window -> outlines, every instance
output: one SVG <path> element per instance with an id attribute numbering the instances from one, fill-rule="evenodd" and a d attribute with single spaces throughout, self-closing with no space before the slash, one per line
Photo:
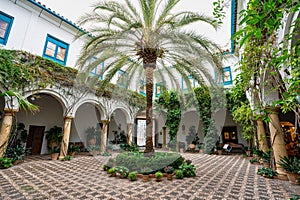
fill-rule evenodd
<path id="1" fill-rule="evenodd" d="M 117 85 L 121 87 L 125 87 L 126 85 L 126 74 L 123 70 L 119 70 L 118 72 Z"/>
<path id="2" fill-rule="evenodd" d="M 6 45 L 8 38 L 12 25 L 14 18 L 0 11 L 0 44 Z"/>
<path id="3" fill-rule="evenodd" d="M 231 85 L 232 83 L 232 78 L 231 69 L 230 67 L 226 67 L 224 68 L 223 69 L 223 74 L 222 78 L 224 86 L 225 85 Z"/>
<path id="4" fill-rule="evenodd" d="M 66 43 L 49 35 L 47 35 L 46 41 L 44 49 L 43 57 L 47 58 L 56 62 L 60 64 L 65 65 L 66 63 L 69 44 Z"/>
<path id="5" fill-rule="evenodd" d="M 93 76 L 99 76 L 101 81 L 102 79 L 103 81 L 104 66 L 104 62 L 101 63 L 101 64 L 97 66 L 91 71 L 90 75 Z M 90 62 L 88 63 L 90 64 L 96 60 L 96 58 L 92 58 Z"/>
<path id="6" fill-rule="evenodd" d="M 162 94 L 163 86 L 163 82 L 159 82 L 161 83 L 156 83 L 155 86 L 155 96 L 158 97 Z"/>
<path id="7" fill-rule="evenodd" d="M 146 94 L 146 82 L 141 80 L 140 82 L 139 93 L 145 96 Z"/>
<path id="8" fill-rule="evenodd" d="M 185 80 L 184 79 L 183 77 L 182 80 L 182 89 L 185 91 L 187 91 L 189 87 L 193 88 L 198 86 L 199 85 L 197 81 L 191 76 L 193 75 L 189 75 L 188 77 L 190 84 L 189 86 L 187 85 Z"/>

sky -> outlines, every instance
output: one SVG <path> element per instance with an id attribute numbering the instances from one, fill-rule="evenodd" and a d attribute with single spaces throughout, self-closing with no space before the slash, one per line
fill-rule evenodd
<path id="1" fill-rule="evenodd" d="M 36 0 L 44 4 L 48 8 L 50 8 L 61 15 L 73 22 L 77 22 L 78 18 L 85 13 L 92 11 L 92 5 L 100 1 L 98 0 Z M 230 7 L 227 8 L 228 13 L 221 28 L 216 31 L 211 27 L 204 24 L 198 24 L 188 28 L 205 35 L 204 36 L 214 41 L 220 45 L 224 50 L 230 48 L 230 24 L 231 20 L 230 15 Z M 214 0 L 181 0 L 175 9 L 175 11 L 191 11 L 198 12 L 202 13 L 206 15 L 212 16 L 213 8 L 212 4 Z M 134 2 L 135 0 L 131 0 Z"/>

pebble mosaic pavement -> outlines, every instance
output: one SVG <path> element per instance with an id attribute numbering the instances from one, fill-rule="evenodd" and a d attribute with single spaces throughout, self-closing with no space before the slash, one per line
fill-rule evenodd
<path id="1" fill-rule="evenodd" d="M 275 179 L 268 179 L 256 174 L 258 168 L 263 166 L 250 164 L 248 159 L 240 155 L 224 155 L 220 156 L 214 155 L 184 153 L 183 157 L 192 160 L 197 169 L 197 176 L 193 178 L 186 178 L 182 180 L 174 179 L 170 182 L 165 178 L 160 183 L 154 180 L 144 183 L 142 179 L 132 182 L 126 179 L 121 179 L 114 177 L 110 177 L 100 167 L 111 157 L 98 156 L 94 157 L 86 155 L 78 155 L 70 161 L 55 161 L 49 160 L 50 155 L 42 156 L 31 156 L 26 158 L 25 162 L 10 168 L 0 170 L 0 200 L 45 199 L 62 200 L 73 199 L 92 199 L 115 200 L 119 199 L 132 200 L 156 199 L 171 200 L 180 199 L 184 200 L 188 199 L 199 200 L 219 199 L 226 200 L 236 199 L 255 200 L 273 200 L 277 199 L 282 200 L 289 199 L 297 194 L 300 194 L 300 185 L 292 185 L 287 181 L 283 181 Z"/>

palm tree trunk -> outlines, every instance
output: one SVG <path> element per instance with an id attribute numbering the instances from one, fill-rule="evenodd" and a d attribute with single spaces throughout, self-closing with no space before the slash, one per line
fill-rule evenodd
<path id="1" fill-rule="evenodd" d="M 2 122 L 0 136 L 0 158 L 3 158 L 5 155 L 6 150 L 8 143 L 9 137 L 13 123 L 13 118 L 14 114 L 16 111 L 14 110 L 4 109 L 5 114 Z"/>
<path id="2" fill-rule="evenodd" d="M 153 130 L 152 115 L 152 111 L 153 91 L 153 72 L 155 67 L 156 61 L 154 62 L 148 63 L 144 63 L 145 74 L 146 78 L 146 99 L 147 103 L 146 112 L 146 148 L 144 152 L 145 153 L 152 153 L 154 152 L 153 143 Z"/>

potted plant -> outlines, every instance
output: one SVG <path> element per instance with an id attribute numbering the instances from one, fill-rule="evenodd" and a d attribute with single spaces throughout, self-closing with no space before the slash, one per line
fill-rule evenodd
<path id="1" fill-rule="evenodd" d="M 128 177 L 130 181 L 134 181 L 137 180 L 137 173 L 135 172 L 130 172 L 128 176 Z"/>
<path id="2" fill-rule="evenodd" d="M 113 167 L 108 170 L 108 175 L 109 173 L 111 177 L 115 177 L 116 175 L 116 169 Z"/>
<path id="3" fill-rule="evenodd" d="M 67 155 L 60 160 L 62 161 L 70 161 L 72 158 L 72 156 L 68 155 Z"/>
<path id="4" fill-rule="evenodd" d="M 89 146 L 93 145 L 100 144 L 100 138 L 101 134 L 100 132 L 96 130 L 97 129 L 93 127 L 89 127 L 89 129 L 88 127 L 86 131 L 87 135 L 87 142 Z"/>
<path id="5" fill-rule="evenodd" d="M 70 144 L 68 150 L 68 154 L 73 157 L 74 155 L 75 157 L 75 154 L 79 152 L 80 148 L 80 147 L 73 144 Z"/>
<path id="6" fill-rule="evenodd" d="M 13 164 L 15 165 L 23 161 L 23 159 L 25 155 L 25 150 L 23 146 L 24 145 L 18 144 L 17 144 L 14 146 L 8 147 L 6 151 L 6 157 L 14 159 L 13 160 Z"/>
<path id="7" fill-rule="evenodd" d="M 184 177 L 182 170 L 176 170 L 175 174 L 177 179 L 183 179 Z"/>
<path id="8" fill-rule="evenodd" d="M 100 150 L 100 146 L 98 145 L 89 145 L 91 146 L 87 147 L 87 149 L 92 156 L 97 156 Z"/>
<path id="9" fill-rule="evenodd" d="M 174 169 L 172 166 L 168 166 L 164 168 L 164 170 L 167 174 L 167 180 L 172 180 L 173 179 L 173 175 Z"/>
<path id="10" fill-rule="evenodd" d="M 53 147 L 50 152 L 51 154 L 51 159 L 53 160 L 57 160 L 59 156 L 60 150 L 58 147 Z"/>
<path id="11" fill-rule="evenodd" d="M 57 147 L 58 147 L 59 143 L 62 141 L 63 135 L 62 128 L 57 126 L 55 126 L 51 128 L 47 131 L 46 132 L 46 136 L 48 148 L 51 149 Z"/>
<path id="12" fill-rule="evenodd" d="M 278 173 L 270 168 L 268 167 L 264 167 L 260 169 L 259 168 L 257 174 L 260 175 L 261 175 L 268 178 L 273 178 L 278 175 Z"/>
<path id="13" fill-rule="evenodd" d="M 223 147 L 219 145 L 217 145 L 216 147 L 218 154 L 218 155 L 222 155 L 223 149 Z"/>
<path id="14" fill-rule="evenodd" d="M 156 182 L 157 181 L 161 181 L 162 177 L 163 177 L 163 173 L 159 171 L 155 173 Z"/>
<path id="15" fill-rule="evenodd" d="M 202 143 L 198 144 L 199 153 L 204 153 L 204 145 L 205 144 Z"/>
<path id="16" fill-rule="evenodd" d="M 295 157 L 291 158 L 284 156 L 285 157 L 281 157 L 279 162 L 277 162 L 287 173 L 288 178 L 290 183 L 299 185 L 300 183 L 299 177 L 300 167 L 300 160 Z"/>
<path id="17" fill-rule="evenodd" d="M 111 167 L 105 164 L 102 166 L 102 167 L 104 171 L 108 171 Z"/>
<path id="18" fill-rule="evenodd" d="M 13 159 L 4 157 L 5 158 L 0 158 L 0 169 L 6 169 L 12 166 L 13 166 Z"/>
<path id="19" fill-rule="evenodd" d="M 270 151 L 266 152 L 263 152 L 261 155 L 261 156 L 263 163 L 264 167 L 270 167 L 271 153 Z"/>
<path id="20" fill-rule="evenodd" d="M 252 164 L 258 165 L 259 164 L 259 160 L 257 158 L 253 158 L 248 161 Z"/>
<path id="21" fill-rule="evenodd" d="M 128 176 L 129 172 L 129 169 L 128 168 L 123 166 L 120 166 L 115 168 L 117 173 L 118 173 L 120 178 L 124 178 Z"/>

